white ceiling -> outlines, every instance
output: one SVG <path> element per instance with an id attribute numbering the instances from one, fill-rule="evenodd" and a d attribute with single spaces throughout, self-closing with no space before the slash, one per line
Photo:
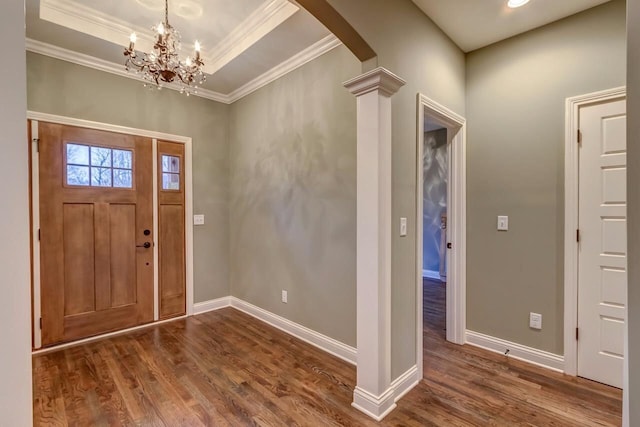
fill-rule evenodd
<path id="1" fill-rule="evenodd" d="M 230 102 L 256 89 L 267 82 L 338 45 L 338 41 L 327 29 L 305 10 L 289 0 L 169 0 L 169 22 L 181 33 L 183 58 L 192 54 L 196 40 L 200 41 L 207 80 L 199 94 L 219 101 Z M 154 36 L 151 27 L 164 20 L 164 0 L 26 0 L 27 12 L 26 27 L 28 49 L 37 52 L 124 75 L 124 47 L 128 45 L 130 33 L 137 32 L 136 50 L 147 52 L 151 50 Z"/>
<path id="2" fill-rule="evenodd" d="M 416 5 L 428 16 L 466 53 L 496 42 L 544 25 L 609 1 L 610 0 L 532 0 L 524 6 L 514 9 L 507 8 L 507 0 L 412 0 Z"/>
<path id="3" fill-rule="evenodd" d="M 327 29 L 293 0 L 170 0 L 169 21 L 182 35 L 183 58 L 191 54 L 196 39 L 201 43 L 207 81 L 199 92 L 200 96 L 228 103 L 232 102 L 335 47 L 341 44 Z M 151 51 L 153 36 L 151 28 L 164 18 L 164 0 L 26 0 L 27 14 L 26 25 L 27 49 L 125 76 L 123 52 L 132 31 L 138 34 L 136 50 Z M 603 3 L 610 0 L 531 0 L 529 4 L 517 9 L 508 9 L 505 0 L 413 0 L 463 51 L 468 52 Z"/>

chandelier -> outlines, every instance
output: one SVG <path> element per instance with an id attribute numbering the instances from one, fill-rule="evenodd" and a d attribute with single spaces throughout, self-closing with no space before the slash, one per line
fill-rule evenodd
<path id="1" fill-rule="evenodd" d="M 145 80 L 145 86 L 161 88 L 166 84 L 174 83 L 180 87 L 180 92 L 188 95 L 197 92 L 198 85 L 202 85 L 207 78 L 202 70 L 204 64 L 200 56 L 200 44 L 196 40 L 194 57 L 187 57 L 183 63 L 179 58 L 180 42 L 180 33 L 168 23 L 168 0 L 165 0 L 165 21 L 151 28 L 157 36 L 152 52 L 139 54 L 134 50 L 137 37 L 135 33 L 131 33 L 129 46 L 125 49 L 124 54 L 127 58 L 125 64 L 126 71 L 135 72 Z"/>

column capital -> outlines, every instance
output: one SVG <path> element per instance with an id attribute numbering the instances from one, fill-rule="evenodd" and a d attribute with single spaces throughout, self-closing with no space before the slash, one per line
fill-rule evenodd
<path id="1" fill-rule="evenodd" d="M 379 67 L 347 81 L 342 84 L 353 94 L 357 97 L 376 90 L 386 97 L 390 97 L 396 93 L 400 88 L 406 84 L 406 81 L 396 75 L 383 67 Z"/>

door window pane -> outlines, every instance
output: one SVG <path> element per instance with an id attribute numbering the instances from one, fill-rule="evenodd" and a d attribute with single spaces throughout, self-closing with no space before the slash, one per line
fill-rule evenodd
<path id="1" fill-rule="evenodd" d="M 167 173 L 163 173 L 163 184 L 162 186 L 163 190 L 180 190 L 180 176 L 179 174 Z"/>
<path id="2" fill-rule="evenodd" d="M 132 188 L 132 170 L 117 169 L 113 169 L 113 187 L 120 188 Z M 114 159 L 115 161 L 115 156 Z"/>
<path id="3" fill-rule="evenodd" d="M 162 170 L 163 174 L 162 187 L 163 190 L 180 190 L 180 163 L 181 157 L 168 155 L 163 154 L 161 160 L 162 158 Z"/>
<path id="4" fill-rule="evenodd" d="M 162 155 L 162 171 L 172 173 L 180 173 L 180 157 L 167 155 Z"/>
<path id="5" fill-rule="evenodd" d="M 113 167 L 115 168 L 128 169 L 132 169 L 132 152 L 125 150 L 117 150 L 113 149 Z"/>
<path id="6" fill-rule="evenodd" d="M 89 186 L 89 167 L 72 165 L 67 165 L 67 185 Z"/>
<path id="7" fill-rule="evenodd" d="M 78 186 L 110 187 L 119 188 L 133 188 L 133 151 L 92 146 L 75 143 L 66 143 L 67 185 Z"/>
<path id="8" fill-rule="evenodd" d="M 111 167 L 111 154 L 112 150 L 108 148 L 95 147 L 91 147 L 90 151 L 91 153 L 91 166 L 107 167 Z"/>
<path id="9" fill-rule="evenodd" d="M 72 144 L 68 143 L 66 147 L 67 164 L 84 165 L 89 165 L 89 147 L 84 145 Z"/>
<path id="10" fill-rule="evenodd" d="M 91 167 L 91 186 L 102 187 L 111 187 L 112 183 L 111 168 L 105 168 Z"/>

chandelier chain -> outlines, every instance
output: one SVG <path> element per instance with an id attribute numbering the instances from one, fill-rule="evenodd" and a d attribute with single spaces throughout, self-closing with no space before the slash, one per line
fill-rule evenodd
<path id="1" fill-rule="evenodd" d="M 139 56 L 135 49 L 135 44 L 137 37 L 135 33 L 131 35 L 129 47 L 125 49 L 124 54 L 127 58 L 125 64 L 125 70 L 135 72 L 153 87 L 162 88 L 165 83 L 178 85 L 181 92 L 187 94 L 196 93 L 198 86 L 205 82 L 206 77 L 202 69 L 204 65 L 200 53 L 200 44 L 195 41 L 195 54 L 186 58 L 185 62 L 179 60 L 180 40 L 180 33 L 169 24 L 169 11 L 168 0 L 165 0 L 165 10 L 164 21 L 152 28 L 156 33 L 156 40 L 150 53 L 143 53 Z"/>

